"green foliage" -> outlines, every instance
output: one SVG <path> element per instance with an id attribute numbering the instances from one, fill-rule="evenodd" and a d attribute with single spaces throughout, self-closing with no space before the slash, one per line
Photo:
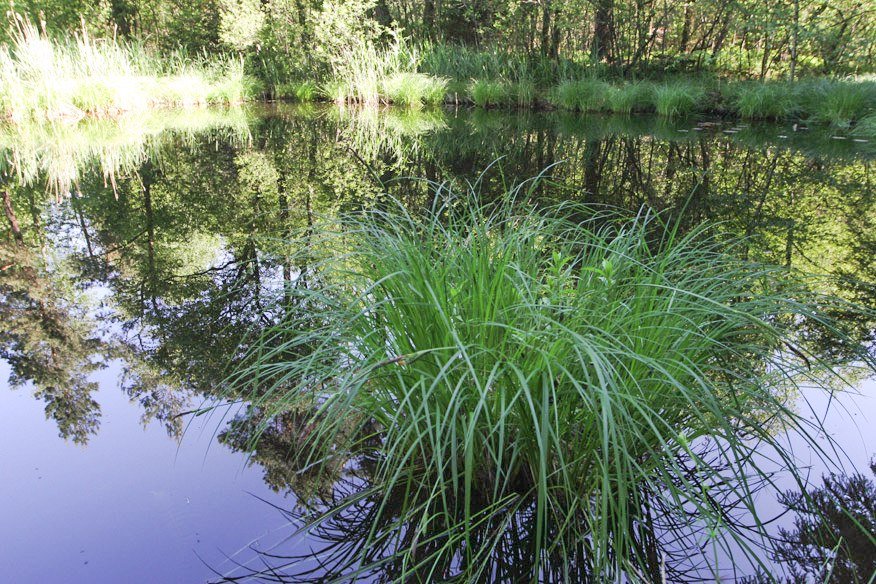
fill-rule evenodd
<path id="1" fill-rule="evenodd" d="M 670 118 L 684 116 L 693 113 L 701 106 L 706 94 L 705 88 L 692 83 L 676 82 L 655 85 L 654 94 L 655 111 L 660 115 Z"/>
<path id="2" fill-rule="evenodd" d="M 612 112 L 620 114 L 629 114 L 633 112 L 642 112 L 653 111 L 654 105 L 654 88 L 652 84 L 647 82 L 633 82 L 611 88 L 608 94 L 607 105 Z"/>
<path id="3" fill-rule="evenodd" d="M 876 110 L 876 81 L 837 81 L 824 79 L 817 81 L 802 83 L 798 86 L 799 99 L 803 102 L 806 113 L 814 121 L 829 123 L 835 127 L 844 128 L 850 127 L 853 122 Z"/>
<path id="4" fill-rule="evenodd" d="M 512 99 L 516 106 L 520 108 L 530 107 L 536 102 L 537 94 L 537 89 L 535 83 L 528 79 L 523 79 L 511 85 L 510 91 L 512 96 Z"/>
<path id="5" fill-rule="evenodd" d="M 502 106 L 506 105 L 511 101 L 512 97 L 511 90 L 506 82 L 495 80 L 485 80 L 475 80 L 470 83 L 468 90 L 469 95 L 473 103 L 479 107 L 485 108 Z"/>
<path id="6" fill-rule="evenodd" d="M 579 80 L 577 81 L 566 81 L 560 84 L 554 91 L 554 100 L 556 104 L 565 109 L 586 112 L 598 112 L 609 108 L 609 101 L 613 90 L 607 83 L 597 80 Z"/>
<path id="7" fill-rule="evenodd" d="M 776 461 L 794 466 L 779 429 L 795 429 L 820 453 L 808 421 L 786 406 L 786 388 L 804 384 L 825 389 L 843 361 L 812 354 L 794 333 L 794 323 L 809 320 L 842 337 L 827 315 L 831 306 L 856 311 L 836 299 L 812 293 L 784 269 L 738 260 L 728 254 L 728 245 L 697 229 L 683 237 L 646 212 L 629 221 L 571 206 L 539 211 L 506 203 L 484 208 L 474 199 L 447 199 L 441 190 L 436 207 L 421 217 L 400 208 L 348 217 L 311 228 L 303 239 L 291 243 L 320 285 L 288 286 L 283 322 L 265 331 L 250 352 L 250 364 L 229 381 L 269 418 L 289 411 L 310 412 L 308 442 L 299 446 L 308 470 L 338 456 L 361 458 L 369 484 L 312 519 L 311 530 L 373 496 L 370 519 L 351 566 L 369 568 L 372 549 L 389 549 L 390 562 L 417 567 L 417 574 L 451 574 L 461 581 L 479 581 L 496 544 L 516 532 L 519 518 L 532 530 L 532 565 L 521 581 L 538 580 L 550 554 L 571 571 L 583 563 L 596 582 L 659 571 L 640 550 L 641 538 L 656 538 L 647 509 L 660 509 L 660 522 L 671 541 L 686 541 L 704 527 L 716 547 L 747 542 L 749 536 L 714 501 L 740 501 L 750 512 L 757 483 L 770 477 Z M 765 528 L 754 515 L 754 537 L 765 537 Z M 491 537 L 478 537 L 477 524 L 490 524 Z"/>
<path id="8" fill-rule="evenodd" d="M 78 118 L 85 114 L 108 116 L 160 106 L 189 106 L 213 103 L 237 103 L 253 96 L 256 87 L 244 73 L 242 60 L 234 58 L 193 61 L 178 53 L 159 58 L 139 45 L 96 40 L 82 32 L 69 41 L 53 40 L 39 33 L 35 26 L 26 21 L 20 21 L 12 45 L 0 46 L 0 113 L 17 122 Z"/>
<path id="9" fill-rule="evenodd" d="M 391 103 L 405 107 L 418 108 L 424 105 L 438 105 L 443 102 L 447 89 L 447 80 L 419 73 L 401 72 L 392 75 L 382 81 L 381 94 Z"/>
<path id="10" fill-rule="evenodd" d="M 285 83 L 275 87 L 274 92 L 274 96 L 280 98 L 290 98 L 300 102 L 312 102 L 317 100 L 320 96 L 319 87 L 314 83 L 310 81 L 303 81 L 301 82 L 295 82 Z"/>
<path id="11" fill-rule="evenodd" d="M 261 8 L 261 0 L 220 0 L 220 16 L 219 37 L 222 42 L 231 47 L 238 50 L 243 50 L 251 47 L 257 43 L 261 32 L 265 25 L 265 15 Z"/>
<path id="12" fill-rule="evenodd" d="M 744 118 L 751 119 L 764 119 L 783 120 L 791 117 L 798 105 L 794 97 L 793 86 L 787 83 L 769 82 L 768 83 L 746 84 L 735 87 L 734 94 L 730 98 L 735 110 Z"/>
<path id="13" fill-rule="evenodd" d="M 876 137 L 876 112 L 860 119 L 857 123 L 852 133 L 859 136 Z"/>

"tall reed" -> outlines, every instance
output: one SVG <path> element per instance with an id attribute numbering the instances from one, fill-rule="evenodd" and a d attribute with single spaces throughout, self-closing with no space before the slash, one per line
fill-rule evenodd
<path id="1" fill-rule="evenodd" d="M 185 58 L 181 54 L 158 56 L 146 51 L 140 44 L 94 39 L 82 31 L 69 40 L 49 39 L 27 20 L 19 18 L 15 22 L 11 45 L 0 46 L 0 114 L 16 122 L 77 118 L 85 115 L 112 116 L 131 111 L 141 111 L 154 107 L 238 103 L 253 96 L 256 90 L 254 82 L 244 74 L 242 60 L 234 57 L 192 60 Z"/>
<path id="2" fill-rule="evenodd" d="M 750 539 L 766 536 L 752 502 L 759 486 L 770 481 L 776 461 L 800 479 L 782 433 L 795 430 L 819 452 L 816 426 L 787 404 L 788 390 L 805 384 L 823 388 L 838 379 L 846 358 L 816 354 L 796 330 L 804 324 L 825 331 L 852 348 L 827 313 L 841 301 L 812 293 L 784 269 L 735 259 L 726 243 L 711 238 L 704 227 L 683 236 L 646 210 L 630 220 L 569 205 L 541 211 L 506 202 L 483 207 L 472 197 L 453 198 L 439 186 L 434 207 L 423 215 L 411 215 L 400 205 L 324 223 L 290 245 L 309 275 L 287 288 L 282 322 L 263 333 L 250 349 L 250 364 L 228 381 L 268 416 L 290 410 L 311 412 L 301 452 L 308 472 L 337 457 L 356 459 L 369 480 L 308 524 L 315 530 L 369 499 L 369 518 L 347 576 L 375 567 L 370 550 L 386 550 L 395 568 L 393 581 L 431 581 L 436 577 L 473 581 L 489 578 L 487 556 L 523 520 L 530 535 L 526 581 L 545 577 L 549 556 L 567 567 L 582 563 L 597 583 L 659 571 L 659 557 L 642 552 L 644 540 L 690 546 L 692 563 L 719 549 L 741 548 L 748 561 L 757 562 Z M 748 531 L 720 504 L 732 500 L 754 515 Z M 874 363 L 864 352 L 848 357 Z M 486 537 L 477 526 L 491 525 Z"/>

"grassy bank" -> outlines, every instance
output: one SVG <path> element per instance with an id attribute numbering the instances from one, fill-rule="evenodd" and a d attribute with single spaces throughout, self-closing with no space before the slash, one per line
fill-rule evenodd
<path id="1" fill-rule="evenodd" d="M 20 19 L 16 22 L 11 43 L 0 47 L 0 115 L 16 123 L 80 118 L 86 115 L 108 117 L 160 107 L 184 107 L 240 103 L 255 94 L 253 82 L 245 75 L 242 61 L 236 57 L 188 59 L 180 52 L 158 56 L 135 43 L 120 43 L 108 40 L 94 40 L 83 32 L 68 40 L 50 39 L 30 23 Z"/>
<path id="2" fill-rule="evenodd" d="M 802 482 L 782 434 L 794 430 L 818 452 L 815 426 L 789 407 L 788 394 L 803 385 L 830 391 L 830 383 L 842 383 L 841 366 L 868 355 L 820 355 L 797 330 L 807 326 L 853 348 L 828 315 L 834 309 L 855 310 L 836 299 L 816 294 L 782 268 L 738 260 L 702 229 L 684 237 L 646 213 L 631 219 L 570 206 L 542 212 L 505 203 L 489 209 L 439 190 L 432 212 L 410 215 L 401 207 L 313 227 L 289 247 L 308 271 L 308 285 L 289 284 L 282 323 L 265 332 L 251 352 L 252 366 L 239 372 L 231 385 L 268 414 L 296 413 L 308 429 L 300 443 L 302 467 L 316 473 L 320 466 L 357 458 L 369 483 L 313 518 L 313 529 L 373 496 L 368 525 L 361 533 L 361 554 L 351 558 L 351 570 L 364 569 L 382 549 L 403 575 L 396 581 L 430 581 L 435 573 L 475 582 L 489 576 L 491 554 L 524 525 L 532 532 L 530 572 L 515 581 L 538 581 L 550 564 L 603 581 L 659 572 L 659 554 L 644 554 L 642 542 L 703 542 L 702 549 L 748 547 L 749 539 L 766 537 L 758 517 L 740 523 L 717 501 L 731 501 L 754 514 L 753 496 L 770 475 L 775 460 Z"/>
<path id="3" fill-rule="evenodd" d="M 523 60 L 500 54 L 439 45 L 416 48 L 398 42 L 382 49 L 369 46 L 341 55 L 327 80 L 277 83 L 272 87 L 275 97 L 303 101 L 332 101 L 344 104 L 388 104 L 417 108 L 442 104 L 458 104 L 487 108 L 561 109 L 574 112 L 651 113 L 670 118 L 699 114 L 717 115 L 736 118 L 822 123 L 845 129 L 858 125 L 858 133 L 872 135 L 876 110 L 876 80 L 871 76 L 843 79 L 819 78 L 796 81 L 729 81 L 703 77 L 636 81 L 606 79 L 600 70 L 567 61 L 554 62 L 547 59 Z"/>
<path id="4" fill-rule="evenodd" d="M 869 78 L 843 80 L 823 79 L 795 82 L 769 82 L 641 81 L 613 83 L 596 79 L 566 80 L 546 89 L 537 86 L 531 81 L 476 80 L 465 84 L 450 82 L 443 78 L 434 78 L 422 73 L 407 73 L 374 80 L 368 92 L 361 91 L 355 82 L 335 82 L 322 86 L 309 82 L 288 84 L 279 88 L 278 96 L 299 101 L 334 101 L 339 103 L 392 104 L 405 107 L 444 104 L 459 104 L 487 108 L 528 109 L 557 109 L 586 113 L 649 113 L 671 118 L 700 114 L 754 120 L 790 121 L 831 125 L 840 129 L 853 129 L 854 134 L 866 136 L 876 135 L 876 82 Z"/>

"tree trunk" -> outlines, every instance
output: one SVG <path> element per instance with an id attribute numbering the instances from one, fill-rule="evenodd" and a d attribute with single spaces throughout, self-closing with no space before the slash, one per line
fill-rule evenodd
<path id="1" fill-rule="evenodd" d="M 679 51 L 683 53 L 687 52 L 690 41 L 692 27 L 693 25 L 693 11 L 692 6 L 688 4 L 685 8 L 684 13 L 683 29 L 682 29 L 679 47 Z"/>
<path id="2" fill-rule="evenodd" d="M 601 61 L 612 62 L 611 45 L 614 35 L 613 0 L 596 0 L 596 9 L 594 35 L 592 53 L 596 61 Z"/>
<path id="3" fill-rule="evenodd" d="M 794 4 L 793 27 L 792 31 L 791 54 L 790 71 L 789 75 L 791 83 L 795 80 L 797 60 L 799 27 L 799 0 L 794 0 Z"/>
<path id="4" fill-rule="evenodd" d="M 436 13 L 435 6 L 435 0 L 425 0 L 423 7 L 423 27 L 427 37 L 434 38 L 435 20 Z"/>
<path id="5" fill-rule="evenodd" d="M 551 7 L 551 0 L 542 0 L 542 16 L 541 39 L 541 53 L 545 56 L 549 56 L 549 44 L 552 12 Z"/>

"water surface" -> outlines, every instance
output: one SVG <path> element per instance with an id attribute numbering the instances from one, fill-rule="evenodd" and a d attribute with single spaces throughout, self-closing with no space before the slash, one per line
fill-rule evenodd
<path id="1" fill-rule="evenodd" d="M 388 191 L 415 212 L 431 204 L 435 182 L 474 188 L 485 202 L 502 194 L 508 185 L 540 175 L 531 195 L 546 204 L 569 200 L 638 211 L 644 204 L 692 226 L 708 219 L 726 238 L 745 236 L 744 256 L 834 276 L 826 287 L 848 299 L 876 308 L 876 216 L 873 169 L 876 144 L 845 139 L 827 130 L 705 121 L 474 111 L 409 112 L 278 106 L 255 110 L 204 111 L 195 116 L 168 113 L 115 126 L 91 121 L 82 127 L 0 133 L 5 162 L 2 188 L 11 204 L 0 224 L 0 456 L 5 475 L 0 484 L 0 578 L 13 582 L 200 582 L 236 572 L 231 561 L 260 565 L 255 549 L 307 554 L 308 541 L 283 541 L 293 531 L 277 508 L 290 509 L 332 487 L 308 482 L 291 454 L 295 440 L 280 420 L 263 448 L 248 452 L 249 427 L 239 421 L 243 405 L 196 417 L 189 413 L 217 396 L 246 332 L 272 321 L 272 303 L 296 274 L 282 240 L 324 216 L 384 203 Z M 863 471 L 876 448 L 874 383 L 856 380 L 860 395 L 847 391 L 830 409 L 828 426 L 847 453 L 843 468 Z M 846 322 L 864 343 L 872 340 L 872 322 Z M 828 402 L 812 396 L 814 415 L 825 411 Z M 813 463 L 810 454 L 800 451 L 801 464 Z M 778 508 L 765 496 L 765 509 Z"/>

